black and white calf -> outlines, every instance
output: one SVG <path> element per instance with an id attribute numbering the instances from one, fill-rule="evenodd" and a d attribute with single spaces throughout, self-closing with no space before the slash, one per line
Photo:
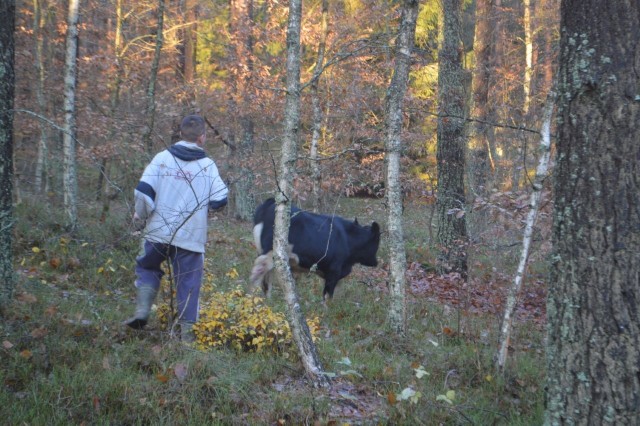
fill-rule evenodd
<path id="1" fill-rule="evenodd" d="M 324 299 L 332 298 L 337 283 L 351 272 L 353 265 L 357 263 L 372 267 L 378 266 L 376 256 L 380 240 L 380 226 L 374 221 L 371 226 L 362 226 L 356 221 L 350 221 L 337 216 L 314 214 L 292 206 L 289 236 L 289 261 L 292 269 L 312 270 L 325 279 L 323 294 Z M 259 253 L 252 270 L 251 281 L 254 288 L 260 284 L 267 295 L 270 289 L 270 281 L 267 276 L 273 268 L 272 254 L 275 213 L 275 200 L 271 198 L 258 206 L 254 215 L 254 240 Z"/>

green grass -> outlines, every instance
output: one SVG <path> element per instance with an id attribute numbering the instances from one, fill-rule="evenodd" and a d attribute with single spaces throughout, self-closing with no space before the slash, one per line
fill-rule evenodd
<path id="1" fill-rule="evenodd" d="M 229 349 L 198 351 L 182 346 L 159 328 L 158 320 L 152 317 L 148 330 L 135 332 L 120 325 L 134 308 L 133 265 L 140 241 L 128 234 L 126 213 L 112 209 L 111 217 L 102 225 L 91 221 L 99 215 L 86 209 L 81 228 L 71 236 L 58 226 L 59 216 L 25 203 L 18 208 L 14 257 L 19 278 L 14 300 L 2 313 L 0 360 L 0 413 L 3 424 L 197 424 L 477 424 L 526 425 L 542 423 L 544 364 L 541 331 L 529 324 L 516 324 L 508 369 L 504 375 L 496 375 L 492 364 L 499 321 L 495 316 L 467 315 L 424 298 L 408 296 L 408 334 L 404 339 L 389 331 L 386 320 L 388 300 L 384 282 L 388 278 L 378 269 L 356 267 L 353 274 L 339 284 L 327 310 L 321 305 L 322 281 L 312 275 L 298 278 L 298 291 L 306 316 L 320 316 L 323 329 L 317 345 L 323 368 L 334 376 L 332 389 L 311 388 L 295 355 L 235 352 Z M 206 263 L 207 274 L 218 291 L 246 285 L 255 254 L 251 239 L 251 225 L 220 215 L 212 224 Z M 408 259 L 427 264 L 433 260 L 428 238 L 428 206 L 406 207 Z M 377 200 L 342 200 L 335 208 L 339 214 L 367 223 L 373 220 L 385 224 L 384 209 Z M 275 289 L 267 303 L 278 312 L 285 310 L 281 290 Z M 414 402 L 398 398 L 407 387 L 421 394 Z M 456 392 L 451 404 L 437 399 L 451 390 Z M 491 269 L 489 254 L 480 260 L 483 268 Z M 428 374 L 418 379 L 416 370 L 423 370 Z M 379 254 L 384 258 L 387 252 L 383 246 Z"/>

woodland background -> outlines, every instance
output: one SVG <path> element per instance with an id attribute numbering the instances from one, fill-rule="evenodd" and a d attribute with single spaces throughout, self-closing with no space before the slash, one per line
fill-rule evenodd
<path id="1" fill-rule="evenodd" d="M 161 309 L 157 326 L 143 336 L 132 335 L 117 325 L 132 304 L 132 266 L 138 241 L 130 235 L 131 195 L 146 163 L 157 152 L 178 139 L 177 127 L 184 114 L 201 113 L 209 122 L 208 150 L 230 187 L 231 204 L 213 220 L 207 282 L 213 299 L 246 282 L 253 255 L 249 221 L 255 205 L 274 192 L 283 128 L 287 7 L 273 0 L 173 1 L 83 0 L 80 10 L 76 100 L 78 197 L 76 218 L 70 218 L 64 208 L 66 192 L 63 146 L 66 1 L 17 1 L 15 52 L 16 86 L 14 129 L 15 187 L 18 215 L 15 255 L 20 282 L 2 353 L 14 370 L 3 370 L 5 408 L 19 403 L 9 419 L 20 420 L 53 418 L 61 422 L 180 423 L 211 421 L 225 424 L 343 422 L 538 424 L 542 419 L 542 349 L 546 267 L 544 261 L 550 249 L 550 191 L 545 181 L 525 289 L 521 295 L 509 373 L 494 378 L 492 359 L 506 292 L 515 271 L 537 161 L 544 103 L 551 88 L 558 47 L 559 1 L 463 1 L 460 31 L 464 73 L 467 205 L 451 213 L 465 218 L 469 231 L 469 280 L 436 273 L 437 259 L 435 198 L 437 194 L 437 91 L 442 12 L 439 1 L 421 1 L 407 95 L 404 100 L 402 173 L 410 302 L 410 337 L 401 345 L 382 333 L 388 268 L 355 271 L 353 279 L 341 284 L 329 312 L 318 310 L 319 285 L 301 287 L 309 317 L 319 316 L 319 352 L 339 384 L 326 394 L 309 394 L 294 353 L 236 355 L 232 349 L 185 354 L 164 329 Z M 320 1 L 304 1 L 301 28 L 302 114 L 294 202 L 302 207 L 384 222 L 385 168 L 384 126 L 385 100 L 394 67 L 393 47 L 398 27 L 401 1 L 330 1 L 325 15 Z M 315 136 L 320 166 L 319 192 L 310 157 Z M 95 371 L 101 372 L 97 380 L 87 379 Z M 325 54 L 318 67 L 320 45 Z M 44 406 L 31 399 L 49 400 Z"/>

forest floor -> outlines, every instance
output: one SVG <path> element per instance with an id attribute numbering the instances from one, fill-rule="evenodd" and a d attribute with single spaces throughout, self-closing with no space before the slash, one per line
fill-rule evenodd
<path id="1" fill-rule="evenodd" d="M 406 209 L 408 336 L 399 338 L 386 325 L 388 304 L 386 250 L 382 245 L 378 256 L 383 260 L 378 268 L 355 267 L 354 272 L 340 283 L 328 308 L 321 305 L 322 280 L 314 276 L 298 276 L 298 293 L 307 318 L 317 320 L 316 343 L 321 362 L 333 385 L 319 390 L 309 384 L 292 345 L 271 350 L 245 352 L 232 344 L 188 347 L 176 341 L 159 309 L 143 332 L 129 330 L 120 323 L 134 310 L 133 264 L 140 240 L 128 231 L 127 212 L 115 213 L 105 223 L 97 223 L 98 210 L 85 209 L 82 228 L 70 236 L 57 225 L 61 219 L 50 211 L 27 204 L 19 206 L 14 255 L 18 280 L 13 302 L 2 311 L 0 359 L 0 414 L 7 424 L 322 424 L 486 424 L 525 425 L 542 423 L 544 374 L 545 267 L 539 262 L 532 266 L 521 292 L 506 370 L 497 374 L 493 364 L 500 322 L 519 251 L 516 234 L 496 233 L 506 244 L 479 245 L 470 251 L 470 279 L 465 284 L 454 276 L 439 276 L 433 272 L 433 248 L 429 243 L 431 223 L 428 204 L 414 203 Z M 219 304 L 232 291 L 245 291 L 255 253 L 249 224 L 220 214 L 212 218 L 202 302 L 203 309 Z M 342 200 L 333 207 L 338 214 L 367 223 L 373 220 L 385 224 L 384 209 L 380 200 Z M 285 311 L 281 290 L 275 289 L 270 299 L 255 302 L 278 315 Z M 157 303 L 172 303 L 170 290 Z M 509 252 L 494 247 L 514 247 Z"/>

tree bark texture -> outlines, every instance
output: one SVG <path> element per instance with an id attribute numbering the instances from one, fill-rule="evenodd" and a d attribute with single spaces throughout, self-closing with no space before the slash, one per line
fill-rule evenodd
<path id="1" fill-rule="evenodd" d="M 158 0 L 156 39 L 153 61 L 151 67 L 146 97 L 147 104 L 146 111 L 146 123 L 142 138 L 143 144 L 148 154 L 151 155 L 153 151 L 153 141 L 152 136 L 155 123 L 155 112 L 156 108 L 155 101 L 155 97 L 157 78 L 162 48 L 164 43 L 164 38 L 163 34 L 164 28 L 164 20 L 165 0 Z"/>
<path id="2" fill-rule="evenodd" d="M 282 156 L 279 167 L 278 190 L 276 197 L 276 211 L 274 229 L 274 258 L 277 280 L 283 289 L 287 307 L 287 314 L 291 329 L 293 338 L 297 346 L 301 361 L 310 379 L 317 386 L 328 385 L 328 379 L 323 370 L 304 315 L 299 302 L 294 279 L 289 266 L 288 256 L 289 248 L 288 237 L 294 174 L 300 130 L 300 43 L 302 4 L 302 0 L 289 0 L 289 16 L 287 32 L 287 57 L 286 94 Z"/>
<path id="3" fill-rule="evenodd" d="M 390 255 L 390 270 L 391 274 L 389 320 L 391 327 L 399 334 L 403 336 L 406 332 L 406 292 L 405 287 L 406 253 L 404 245 L 403 218 L 403 201 L 401 177 L 402 138 L 403 118 L 403 101 L 408 84 L 409 73 L 411 64 L 411 55 L 415 39 L 415 33 L 419 2 L 415 0 L 404 0 L 403 5 L 398 35 L 396 39 L 395 54 L 395 68 L 386 97 L 386 172 L 385 193 L 388 209 L 388 239 Z"/>
<path id="4" fill-rule="evenodd" d="M 12 254 L 14 221 L 12 187 L 13 189 L 13 129 L 15 81 L 14 63 L 15 53 L 15 42 L 14 38 L 15 22 L 15 0 L 6 0 L 0 3 L 0 22 L 4 23 L 0 27 L 0 309 L 4 309 L 11 297 L 15 285 Z"/>
<path id="5" fill-rule="evenodd" d="M 464 76 L 462 61 L 463 53 L 461 39 L 461 0 L 443 0 L 444 19 L 442 45 L 439 51 L 438 90 L 439 113 L 437 127 L 437 144 L 438 188 L 436 205 L 438 221 L 437 241 L 440 251 L 438 266 L 441 273 L 456 272 L 466 279 L 467 271 L 466 248 L 467 233 L 464 212 L 466 208 L 464 182 L 466 140 L 464 131 L 465 127 L 464 113 L 465 109 Z"/>
<path id="6" fill-rule="evenodd" d="M 77 191 L 76 136 L 77 132 L 76 125 L 76 100 L 78 41 L 79 0 L 69 0 L 67 23 L 65 64 L 64 89 L 64 112 L 65 116 L 63 138 L 63 179 L 64 205 L 67 228 L 72 230 L 77 227 Z"/>
<path id="7" fill-rule="evenodd" d="M 561 6 L 561 27 L 558 120 L 559 131 L 555 180 L 554 244 L 547 311 L 548 318 L 546 424 L 553 425 L 640 425 L 640 147 L 640 3 L 636 1 L 563 0 Z"/>

